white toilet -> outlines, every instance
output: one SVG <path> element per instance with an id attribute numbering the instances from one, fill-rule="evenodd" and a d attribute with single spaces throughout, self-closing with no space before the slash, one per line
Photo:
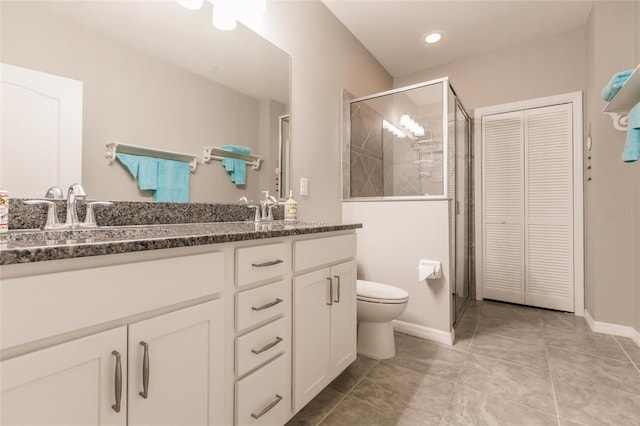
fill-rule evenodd
<path id="1" fill-rule="evenodd" d="M 408 292 L 394 286 L 369 281 L 357 280 L 357 309 L 358 331 L 357 350 L 358 354 L 377 359 L 387 359 L 395 356 L 395 341 L 391 321 L 403 313 L 407 307 L 409 296 Z"/>

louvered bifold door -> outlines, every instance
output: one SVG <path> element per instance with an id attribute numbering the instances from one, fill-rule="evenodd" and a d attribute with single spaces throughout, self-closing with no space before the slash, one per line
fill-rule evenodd
<path id="1" fill-rule="evenodd" d="M 483 183 L 483 297 L 516 303 L 524 303 L 524 185 L 523 170 L 524 166 L 523 145 L 524 129 L 522 112 L 483 116 L 482 121 L 483 155 L 482 159 Z"/>
<path id="2" fill-rule="evenodd" d="M 574 272 L 573 228 L 572 221 L 573 216 L 572 121 L 572 104 L 564 104 L 525 111 L 525 138 L 526 144 L 525 197 L 525 251 L 526 291 L 525 302 L 529 305 L 568 311 L 574 311 Z"/>

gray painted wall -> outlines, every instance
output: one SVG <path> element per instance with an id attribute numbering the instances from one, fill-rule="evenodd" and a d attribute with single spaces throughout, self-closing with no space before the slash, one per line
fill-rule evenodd
<path id="1" fill-rule="evenodd" d="M 631 326 L 640 332 L 640 277 L 638 266 L 640 255 L 640 163 L 626 164 L 620 160 L 627 133 L 613 129 L 611 118 L 600 113 L 604 103 L 600 98 L 600 92 L 615 72 L 634 68 L 639 63 L 640 38 L 638 34 L 640 22 L 640 8 L 637 2 L 596 2 L 589 19 L 587 30 L 587 87 L 585 117 L 586 129 L 590 124 L 593 143 L 592 154 L 592 181 L 586 182 L 585 190 L 586 222 L 586 309 L 596 321 Z"/>

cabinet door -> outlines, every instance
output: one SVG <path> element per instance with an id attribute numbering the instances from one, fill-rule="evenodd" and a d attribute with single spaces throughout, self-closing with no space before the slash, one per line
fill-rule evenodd
<path id="1" fill-rule="evenodd" d="M 328 384 L 331 379 L 330 356 L 331 309 L 330 300 L 330 290 L 331 284 L 329 267 L 306 274 L 294 278 L 293 292 L 294 298 L 294 315 L 293 319 L 294 335 L 294 371 L 294 411 L 298 411 Z"/>
<path id="2" fill-rule="evenodd" d="M 35 425 L 125 425 L 127 416 L 127 402 L 126 385 L 122 388 L 120 409 L 117 413 L 112 406 L 116 403 L 116 371 L 120 370 L 122 383 L 126 383 L 127 359 L 127 337 L 126 326 L 41 350 L 1 362 L 0 364 L 1 382 L 1 424 L 6 425 L 22 424 Z M 120 364 L 118 364 L 114 351 L 120 355 Z"/>
<path id="3" fill-rule="evenodd" d="M 331 359 L 332 379 L 338 375 L 356 359 L 357 344 L 356 293 L 356 261 L 350 261 L 331 267 L 331 276 L 334 288 L 333 293 L 334 299 L 331 308 Z"/>
<path id="4" fill-rule="evenodd" d="M 224 300 L 220 299 L 180 310 L 129 326 L 129 425 L 206 425 L 223 423 L 223 376 L 224 350 L 223 346 L 224 332 L 223 326 L 224 314 Z"/>

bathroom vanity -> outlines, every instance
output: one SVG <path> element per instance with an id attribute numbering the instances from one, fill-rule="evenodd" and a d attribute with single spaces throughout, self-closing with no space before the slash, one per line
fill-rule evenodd
<path id="1" fill-rule="evenodd" d="M 11 237 L 0 251 L 1 373 L 2 424 L 212 424 L 284 424 L 356 358 L 356 231 L 362 225 L 334 225 L 275 222 L 269 225 L 238 222 L 101 228 L 95 231 L 61 233 L 38 231 Z"/>

